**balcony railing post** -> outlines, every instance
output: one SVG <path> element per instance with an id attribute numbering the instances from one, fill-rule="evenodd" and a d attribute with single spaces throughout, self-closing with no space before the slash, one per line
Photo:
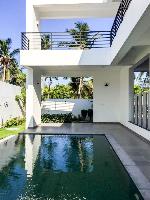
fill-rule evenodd
<path id="1" fill-rule="evenodd" d="M 51 41 L 50 40 L 51 43 L 51 51 L 53 48 L 53 38 L 52 31 L 50 35 Z"/>
<path id="2" fill-rule="evenodd" d="M 21 33 L 21 48 L 23 51 L 23 33 Z"/>
<path id="3" fill-rule="evenodd" d="M 147 127 L 147 98 L 148 96 L 146 92 L 144 92 L 143 95 L 143 120 L 142 127 L 146 129 Z"/>
<path id="4" fill-rule="evenodd" d="M 147 105 L 148 109 L 148 130 L 150 130 L 150 92 L 148 92 L 148 107 Z"/>
<path id="5" fill-rule="evenodd" d="M 81 47 L 81 31 L 80 33 L 80 49 Z"/>
<path id="6" fill-rule="evenodd" d="M 113 41 L 112 36 L 112 29 L 110 32 L 110 48 L 112 45 L 112 39 Z"/>
<path id="7" fill-rule="evenodd" d="M 29 51 L 30 45 L 29 47 L 30 43 L 29 38 L 28 40 L 28 47 L 27 47 Z"/>

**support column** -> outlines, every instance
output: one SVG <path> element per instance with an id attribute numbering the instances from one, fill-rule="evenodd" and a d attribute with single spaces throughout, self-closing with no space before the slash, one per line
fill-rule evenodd
<path id="1" fill-rule="evenodd" d="M 134 123 L 134 69 L 132 66 L 129 70 L 129 121 L 133 123 Z"/>
<path id="2" fill-rule="evenodd" d="M 27 73 L 26 88 L 26 128 L 33 128 L 41 124 L 41 75 L 39 70 L 28 69 Z"/>
<path id="3" fill-rule="evenodd" d="M 40 30 L 40 19 L 36 10 L 35 8 L 34 10 L 34 0 L 26 0 L 26 33 L 27 31 L 26 36 L 29 40 L 29 49 L 41 49 L 41 36 L 39 32 Z"/>

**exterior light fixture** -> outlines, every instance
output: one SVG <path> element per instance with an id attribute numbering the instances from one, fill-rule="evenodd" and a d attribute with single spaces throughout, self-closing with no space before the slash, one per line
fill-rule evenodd
<path id="1" fill-rule="evenodd" d="M 106 87 L 110 86 L 110 83 L 107 82 L 103 85 Z"/>

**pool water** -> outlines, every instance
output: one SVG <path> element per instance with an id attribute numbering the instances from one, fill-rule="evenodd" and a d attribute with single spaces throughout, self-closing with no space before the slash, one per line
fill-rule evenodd
<path id="1" fill-rule="evenodd" d="M 104 135 L 96 136 L 58 136 L 46 135 L 48 136 L 40 135 L 26 135 L 20 136 L 11 139 L 4 143 L 0 144 L 0 200 L 141 200 L 143 199 L 135 185 L 127 173 Z"/>

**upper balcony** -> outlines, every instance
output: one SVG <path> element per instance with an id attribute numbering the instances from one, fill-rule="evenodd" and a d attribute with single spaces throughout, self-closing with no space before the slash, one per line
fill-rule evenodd
<path id="1" fill-rule="evenodd" d="M 70 32 L 62 33 L 43 33 L 39 32 L 37 16 L 33 15 L 34 19 L 33 22 L 31 16 L 27 16 L 28 20 L 27 25 L 27 33 L 22 33 L 22 48 L 20 60 L 20 64 L 24 66 L 56 66 L 64 65 L 62 66 L 83 65 L 97 65 L 101 66 L 108 65 L 122 65 L 121 62 L 124 61 L 123 65 L 131 65 L 136 63 L 141 56 L 146 55 L 149 50 L 150 53 L 150 38 L 149 40 L 150 28 L 149 20 L 150 14 L 150 0 L 122 0 L 120 4 L 113 24 L 111 30 L 106 31 L 98 30 L 99 31 L 82 32 L 75 36 L 68 33 Z M 35 2 L 40 0 L 34 0 Z M 41 2 L 47 2 L 44 0 Z M 48 0 L 51 2 L 53 0 Z"/>
<path id="2" fill-rule="evenodd" d="M 131 0 L 122 0 L 118 9 L 114 22 L 110 31 L 98 31 L 82 32 L 78 33 L 75 35 L 73 35 L 68 32 L 60 32 L 54 33 L 44 32 L 46 33 L 40 32 L 30 32 L 22 33 L 22 50 L 36 49 L 41 50 L 46 50 L 51 49 L 49 50 L 64 49 L 83 49 L 102 48 L 106 48 L 111 47 L 112 43 L 123 20 L 126 12 L 130 4 Z M 68 4 L 73 4 L 76 2 L 80 2 L 80 4 L 87 2 L 91 2 L 91 0 L 76 0 L 70 1 L 57 0 L 57 9 L 61 2 Z M 32 2 L 37 2 L 37 4 L 47 5 L 48 2 L 54 6 L 54 4 L 53 0 L 35 0 Z M 116 2 L 116 0 L 95 0 L 95 2 L 104 3 Z M 88 4 L 88 8 L 85 8 L 85 10 L 91 9 L 91 8 Z M 47 7 L 44 6 L 44 11 L 46 12 Z M 41 10 L 41 6 L 39 6 L 40 8 Z M 77 10 L 76 13 L 78 13 Z M 93 6 L 93 1 L 92 4 Z"/>

